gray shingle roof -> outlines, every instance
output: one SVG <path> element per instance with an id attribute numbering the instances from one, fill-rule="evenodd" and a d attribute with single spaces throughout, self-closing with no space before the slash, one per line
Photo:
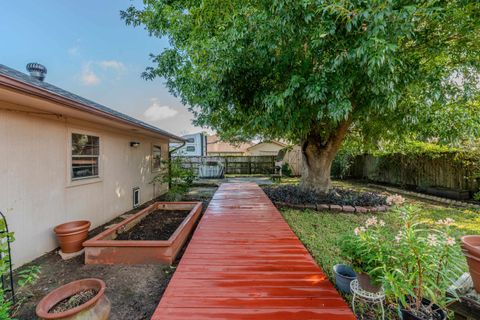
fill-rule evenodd
<path id="1" fill-rule="evenodd" d="M 5 76 L 27 84 L 44 90 L 59 96 L 84 105 L 102 112 L 114 117 L 145 129 L 171 138 L 182 142 L 184 139 L 166 131 L 117 111 L 67 91 L 46 82 L 37 80 L 36 78 L 8 67 L 4 65 L 0 64 L 0 74 Z"/>

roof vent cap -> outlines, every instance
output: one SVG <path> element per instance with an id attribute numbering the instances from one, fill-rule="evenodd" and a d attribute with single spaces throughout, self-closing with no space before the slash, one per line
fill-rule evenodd
<path id="1" fill-rule="evenodd" d="M 47 72 L 47 71 L 46 67 L 38 63 L 28 63 L 26 67 L 27 71 L 31 74 L 30 75 L 38 80 L 43 81 Z"/>

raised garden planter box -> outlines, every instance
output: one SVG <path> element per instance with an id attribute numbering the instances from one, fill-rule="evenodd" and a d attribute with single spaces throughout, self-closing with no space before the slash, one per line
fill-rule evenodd
<path id="1" fill-rule="evenodd" d="M 183 245 L 187 239 L 200 215 L 202 208 L 202 202 L 156 202 L 120 223 L 84 242 L 85 252 L 85 264 L 172 264 Z M 156 210 L 169 211 L 189 210 L 189 213 L 168 240 L 116 240 L 117 236 L 122 233 L 126 232 L 133 228 L 143 219 Z"/>

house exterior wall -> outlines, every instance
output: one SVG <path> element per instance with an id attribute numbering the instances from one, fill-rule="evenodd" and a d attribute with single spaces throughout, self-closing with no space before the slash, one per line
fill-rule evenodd
<path id="1" fill-rule="evenodd" d="M 284 148 L 284 147 L 278 144 L 274 143 L 267 142 L 263 142 L 251 147 L 247 150 L 246 155 L 255 156 L 266 156 L 271 155 L 276 156 L 280 150 Z"/>
<path id="2" fill-rule="evenodd" d="M 156 173 L 152 172 L 151 159 L 152 145 L 159 145 L 162 149 L 162 159 L 168 158 L 168 140 L 155 139 L 116 129 L 111 129 L 79 121 L 10 110 L 15 108 L 0 101 L 0 209 L 6 216 L 10 230 L 15 233 L 15 240 L 12 244 L 12 256 L 15 267 L 22 265 L 57 247 L 57 243 L 53 231 L 55 225 L 74 220 L 91 220 L 93 229 L 133 207 L 132 191 L 135 186 L 140 188 L 141 204 L 167 191 L 167 185 L 153 185 L 149 183 Z M 72 182 L 70 176 L 71 132 L 92 134 L 100 137 L 100 177 Z M 130 147 L 130 141 L 137 141 L 141 144 L 136 148 Z"/>

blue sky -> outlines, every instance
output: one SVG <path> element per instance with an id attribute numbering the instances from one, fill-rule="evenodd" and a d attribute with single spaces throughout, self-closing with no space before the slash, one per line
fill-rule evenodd
<path id="1" fill-rule="evenodd" d="M 28 0 L 16 0 L 14 1 L 2 1 L 0 5 L 0 63 L 24 72 L 26 64 L 30 62 L 38 62 L 46 66 L 48 71 L 45 81 L 77 94 L 155 125 L 161 128 L 177 134 L 192 133 L 203 129 L 194 127 L 191 123 L 192 116 L 179 100 L 169 94 L 161 79 L 147 81 L 140 78 L 140 73 L 150 64 L 149 53 L 160 53 L 168 44 L 167 40 L 150 37 L 142 27 L 135 28 L 128 26 L 120 19 L 119 11 L 132 5 L 141 6 L 142 1 L 116 0 L 86 0 L 78 1 Z"/>

